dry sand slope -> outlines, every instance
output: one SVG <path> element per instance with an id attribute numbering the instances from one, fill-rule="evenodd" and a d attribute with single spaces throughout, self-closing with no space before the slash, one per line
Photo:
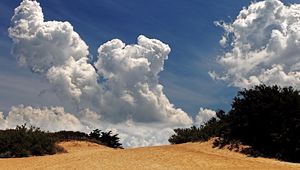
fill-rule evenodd
<path id="1" fill-rule="evenodd" d="M 250 158 L 244 155 L 226 150 L 227 149 L 215 149 L 211 148 L 213 142 L 199 143 L 190 143 L 186 144 L 152 147 L 129 149 L 122 150 L 120 149 L 116 150 L 90 143 L 84 142 L 66 142 L 59 144 L 62 146 L 69 152 L 50 156 L 24 158 L 10 159 L 0 159 L 0 170 L 11 169 L 79 169 L 77 170 L 86 169 L 126 169 L 130 170 L 139 169 L 155 169 L 159 170 L 168 169 L 172 170 L 179 169 L 224 169 L 222 170 L 231 169 L 300 169 L 300 164 L 296 164 L 280 162 L 275 160 L 259 158 Z"/>

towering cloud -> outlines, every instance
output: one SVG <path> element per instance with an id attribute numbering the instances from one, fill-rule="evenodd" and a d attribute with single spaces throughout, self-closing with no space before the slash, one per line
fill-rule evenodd
<path id="1" fill-rule="evenodd" d="M 229 50 L 223 55 L 218 58 L 218 62 L 225 70 L 225 75 L 219 75 L 213 72 L 209 73 L 213 78 L 227 80 L 237 87 L 247 88 L 261 83 L 270 84 L 278 84 L 284 86 L 292 86 L 300 88 L 300 34 L 299 30 L 300 22 L 300 17 L 299 13 L 300 9 L 300 5 L 296 4 L 287 6 L 278 0 L 267 0 L 253 3 L 247 8 L 244 8 L 233 23 L 217 23 L 224 28 L 225 33 L 220 42 L 222 46 Z"/>
<path id="2" fill-rule="evenodd" d="M 166 60 L 170 50 L 169 46 L 157 40 L 149 39 L 144 36 L 139 36 L 137 44 L 133 45 L 125 45 L 122 41 L 115 39 L 104 44 L 98 49 L 99 55 L 99 59 L 95 65 L 101 78 L 103 81 L 101 85 L 107 89 L 103 95 L 103 114 L 107 113 L 115 115 L 122 113 L 123 114 L 112 118 L 117 119 L 125 120 L 128 116 L 135 121 L 142 122 L 154 122 L 161 121 L 174 124 L 191 124 L 191 119 L 180 109 L 175 109 L 163 93 L 163 88 L 158 81 L 158 74 L 163 70 L 164 60 Z M 106 107 L 110 105 L 115 107 Z"/>
<path id="3" fill-rule="evenodd" d="M 165 60 L 167 60 L 170 52 L 169 46 L 158 40 L 148 38 L 142 35 L 138 37 L 137 44 L 131 45 L 126 45 L 121 40 L 115 39 L 108 42 L 100 46 L 98 50 L 98 61 L 94 64 L 89 62 L 88 56 L 89 52 L 86 44 L 74 30 L 71 24 L 67 22 L 51 21 L 44 21 L 42 10 L 38 2 L 29 0 L 24 0 L 15 10 L 15 14 L 12 19 L 12 25 L 9 29 L 9 34 L 14 43 L 13 49 L 13 53 L 17 58 L 19 63 L 45 79 L 52 85 L 53 89 L 62 100 L 64 104 L 71 104 L 77 113 L 74 117 L 84 126 L 97 127 L 101 126 L 108 127 L 110 123 L 118 124 L 118 127 L 127 127 L 127 122 L 131 121 L 135 126 L 139 126 L 144 129 L 141 123 L 155 124 L 161 128 L 169 126 L 188 126 L 192 124 L 192 119 L 183 111 L 174 107 L 169 101 L 163 92 L 163 87 L 159 82 L 159 74 L 163 69 Z M 131 138 L 130 133 L 123 130 L 125 137 Z M 48 111 L 53 112 L 52 108 L 44 110 L 46 116 Z M 150 130 L 155 130 L 150 128 L 146 131 L 141 132 L 151 134 Z M 21 115 L 28 112 L 20 112 Z M 10 116 L 5 119 L 1 121 L 6 121 Z"/>
<path id="4" fill-rule="evenodd" d="M 97 84 L 97 76 L 92 65 L 87 63 L 89 51 L 87 46 L 85 43 L 73 29 L 70 23 L 53 21 L 44 22 L 42 10 L 38 3 L 36 1 L 24 0 L 15 10 L 15 14 L 12 19 L 12 27 L 9 28 L 9 36 L 14 40 L 13 53 L 17 58 L 20 64 L 28 67 L 32 72 L 40 74 L 46 78 L 50 82 L 57 93 L 61 97 L 65 97 L 75 102 L 79 103 L 81 98 L 92 94 L 99 90 L 100 90 Z"/>

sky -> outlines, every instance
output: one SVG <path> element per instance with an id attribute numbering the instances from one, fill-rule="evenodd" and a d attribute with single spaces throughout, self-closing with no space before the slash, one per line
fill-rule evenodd
<path id="1" fill-rule="evenodd" d="M 213 81 L 207 73 L 213 68 L 215 58 L 222 50 L 219 44 L 219 40 L 223 32 L 221 28 L 215 26 L 213 21 L 224 20 L 230 20 L 230 16 L 235 17 L 241 8 L 250 2 L 231 1 L 225 5 L 219 1 L 210 2 L 200 1 L 148 1 L 111 1 L 107 0 L 101 1 L 92 0 L 87 3 L 83 1 L 77 0 L 71 3 L 59 0 L 51 1 L 39 1 L 42 5 L 46 20 L 54 20 L 69 21 L 74 27 L 74 28 L 87 43 L 91 49 L 90 52 L 95 57 L 99 45 L 114 38 L 118 38 L 129 44 L 135 43 L 137 36 L 141 34 L 154 38 L 159 39 L 168 44 L 172 49 L 168 60 L 165 65 L 165 69 L 160 75 L 160 80 L 164 87 L 164 91 L 173 103 L 177 106 L 192 114 L 196 114 L 200 107 L 208 107 L 212 109 L 228 109 L 230 106 L 230 100 L 236 93 L 234 89 L 227 89 L 226 84 Z M 5 62 L 1 62 L 1 72 L 9 72 L 14 76 L 20 76 L 20 69 L 8 70 L 8 68 L 7 59 L 13 67 L 17 67 L 14 57 L 10 55 L 11 45 L 11 41 L 8 35 L 7 30 L 10 25 L 10 19 L 13 15 L 14 8 L 17 7 L 20 1 L 5 0 L 0 2 L 1 14 L 1 41 L 1 56 L 5 57 Z M 24 95 L 15 94 L 16 97 L 4 95 L 8 90 L 1 91 L 2 100 L 6 100 L 7 104 L 3 102 L 0 107 L 6 111 L 12 106 L 24 102 Z M 32 101 L 24 104 L 36 103 L 37 94 L 32 94 L 33 88 L 31 92 L 26 91 L 28 99 Z M 31 76 L 34 79 L 33 75 L 25 75 L 23 78 Z M 18 83 L 21 87 L 24 83 Z"/>
<path id="2" fill-rule="evenodd" d="M 170 135 L 173 127 L 184 127 L 203 122 L 215 115 L 214 111 L 220 109 L 229 110 L 232 99 L 241 88 L 248 88 L 259 83 L 300 86 L 298 46 L 298 35 L 297 31 L 298 19 L 299 0 L 269 0 L 256 2 L 235 0 L 227 1 L 222 0 L 208 1 L 192 0 L 188 1 L 180 0 L 151 1 L 135 0 L 128 1 L 120 0 L 95 0 L 83 1 L 39 0 L 39 5 L 25 0 L 18 13 L 13 12 L 20 4 L 22 0 L 0 0 L 0 108 L 4 128 L 23 122 L 34 122 L 48 130 L 72 129 L 87 130 L 96 127 L 111 129 L 120 134 L 127 146 L 140 146 L 166 143 L 166 138 L 161 136 Z M 32 17 L 28 16 L 22 9 L 27 9 Z M 164 128 L 161 133 L 156 132 L 157 128 Z M 132 132 L 138 126 L 141 132 Z M 22 22 L 34 24 L 27 27 Z M 69 127 L 58 126 L 63 123 Z"/>

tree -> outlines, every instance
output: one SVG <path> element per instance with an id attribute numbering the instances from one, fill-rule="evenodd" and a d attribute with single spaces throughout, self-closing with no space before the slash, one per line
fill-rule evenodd
<path id="1" fill-rule="evenodd" d="M 226 126 L 223 127 L 222 132 L 225 141 L 240 140 L 243 144 L 250 145 L 252 149 L 260 153 L 265 156 L 278 158 L 284 160 L 299 162 L 300 160 L 300 98 L 299 91 L 295 90 L 291 87 L 283 88 L 275 85 L 273 86 L 259 85 L 251 89 L 240 91 L 233 101 L 232 108 L 229 112 L 226 121 Z"/>
<path id="2" fill-rule="evenodd" d="M 224 111 L 220 110 L 216 113 L 217 118 L 213 118 L 203 125 L 198 128 L 194 126 L 190 128 L 175 129 L 175 134 L 170 137 L 169 142 L 174 144 L 197 141 L 205 141 L 215 136 L 220 138 L 214 142 L 215 146 L 221 147 L 230 144 L 238 145 L 240 143 L 250 146 L 250 148 L 242 152 L 255 156 L 258 155 L 276 158 L 287 161 L 296 162 L 300 162 L 300 98 L 299 91 L 289 87 L 282 88 L 276 85 L 272 86 L 260 85 L 250 89 L 246 89 L 239 91 L 237 96 L 233 99 L 232 108 L 226 115 Z"/>
<path id="3" fill-rule="evenodd" d="M 118 134 L 112 135 L 112 131 L 106 132 L 101 132 L 101 130 L 97 129 L 93 130 L 89 135 L 89 137 L 96 140 L 105 145 L 109 147 L 116 148 L 122 148 L 122 144 L 118 141 L 120 140 L 118 136 Z"/>
<path id="4" fill-rule="evenodd" d="M 99 139 L 101 135 L 101 131 L 102 130 L 96 129 L 92 131 L 89 135 L 90 138 Z"/>
<path id="5" fill-rule="evenodd" d="M 123 145 L 119 142 L 119 139 L 118 134 L 112 135 L 112 131 L 108 131 L 110 132 L 101 132 L 101 134 L 100 141 L 107 146 L 114 148 L 119 148 Z"/>
<path id="6" fill-rule="evenodd" d="M 57 152 L 60 148 L 59 147 L 55 145 L 55 140 L 47 133 L 40 130 L 41 129 L 36 127 L 30 126 L 28 129 L 25 124 L 21 126 L 17 126 L 16 129 L 1 130 L 0 133 L 0 157 L 25 157 L 29 156 L 34 155 L 38 156 L 48 154 L 53 154 Z"/>
<path id="7" fill-rule="evenodd" d="M 222 118 L 223 120 L 226 116 L 224 110 L 219 110 L 216 115 L 217 115 L 217 119 L 216 117 L 212 117 L 209 121 L 199 127 L 193 126 L 189 128 L 180 128 L 174 129 L 175 134 L 170 137 L 168 141 L 172 144 L 177 144 L 189 142 L 206 141 L 213 137 L 219 136 L 221 128 L 223 127 L 223 123 Z"/>

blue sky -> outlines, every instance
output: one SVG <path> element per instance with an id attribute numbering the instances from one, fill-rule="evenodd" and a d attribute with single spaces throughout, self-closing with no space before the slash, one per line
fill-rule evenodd
<path id="1" fill-rule="evenodd" d="M 69 21 L 74 27 L 75 31 L 79 33 L 81 37 L 89 46 L 91 55 L 96 56 L 98 47 L 105 42 L 114 38 L 120 39 L 128 44 L 136 43 L 136 39 L 138 35 L 142 34 L 148 37 L 158 39 L 168 44 L 172 50 L 165 64 L 165 69 L 160 75 L 160 81 L 164 86 L 164 91 L 172 103 L 177 107 L 179 107 L 191 115 L 195 115 L 201 107 L 213 109 L 223 109 L 228 110 L 230 107 L 231 100 L 236 94 L 237 88 L 229 87 L 226 82 L 216 81 L 212 80 L 208 75 L 208 71 L 219 69 L 215 61 L 217 56 L 222 54 L 223 50 L 219 44 L 219 41 L 223 33 L 222 28 L 214 26 L 214 21 L 223 20 L 227 22 L 233 21 L 243 7 L 249 5 L 251 1 L 245 0 L 233 0 L 229 1 L 219 0 L 211 1 L 191 0 L 187 1 L 183 0 L 166 0 L 162 1 L 154 0 L 150 1 L 142 0 L 132 0 L 128 1 L 120 0 L 91 0 L 87 1 L 79 0 L 70 1 L 56 0 L 40 0 L 46 20 L 50 20 Z M 11 41 L 8 36 L 7 29 L 10 25 L 10 19 L 13 14 L 14 8 L 18 6 L 21 0 L 0 0 L 0 7 L 0 110 L 5 112 L 9 110 L 11 106 L 22 104 L 29 105 L 59 105 L 59 99 L 54 95 L 43 96 L 43 90 L 48 89 L 48 84 L 44 82 L 36 75 L 31 74 L 28 70 L 18 66 L 14 57 L 10 55 L 11 45 Z M 288 3 L 300 2 L 295 0 L 293 1 L 282 1 Z"/>

